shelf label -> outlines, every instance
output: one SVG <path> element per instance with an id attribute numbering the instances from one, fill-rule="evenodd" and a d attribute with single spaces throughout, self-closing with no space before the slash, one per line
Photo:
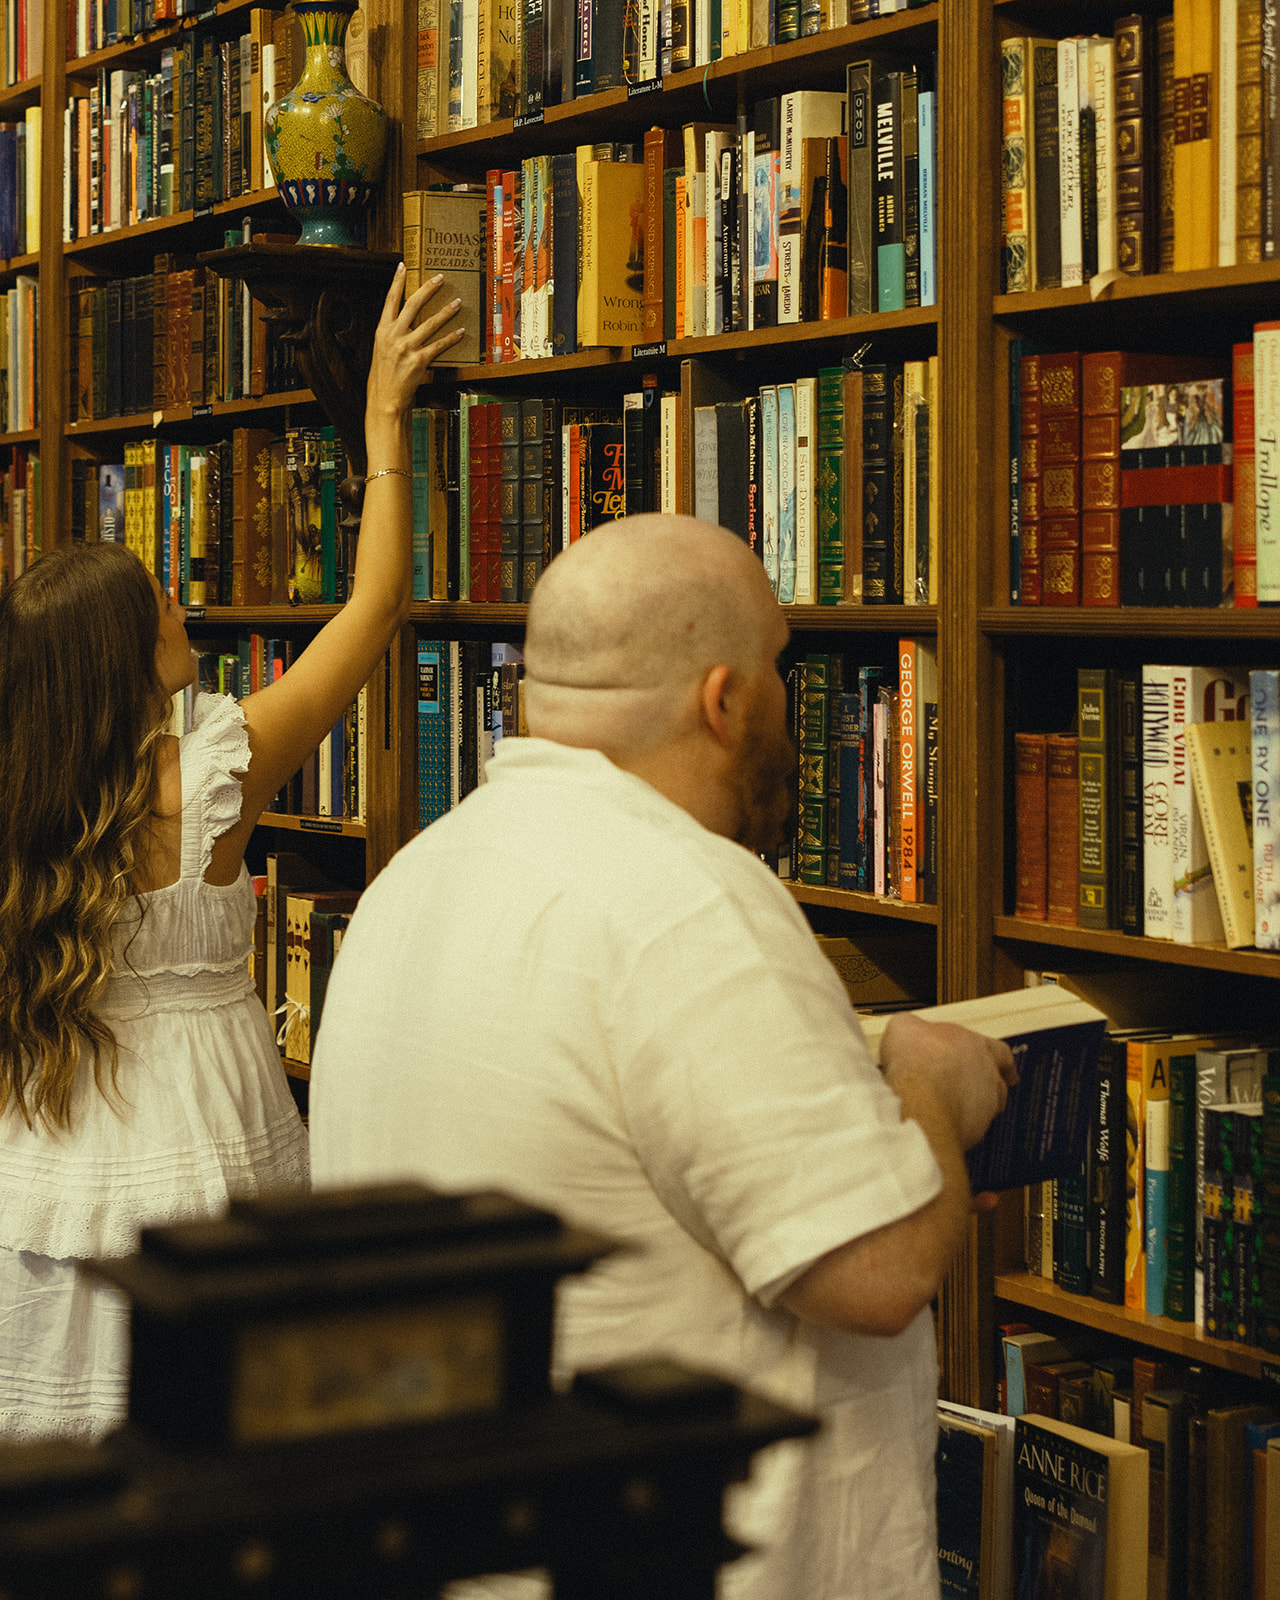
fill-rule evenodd
<path id="1" fill-rule="evenodd" d="M 545 121 L 544 111 L 539 111 L 518 116 L 513 119 L 513 130 L 517 131 L 529 127 L 543 125 Z"/>
<path id="2" fill-rule="evenodd" d="M 205 607 L 201 606 L 189 606 L 185 608 L 186 621 L 203 621 L 205 617 Z"/>
<path id="3" fill-rule="evenodd" d="M 191 413 L 192 419 L 196 419 L 210 417 L 213 415 L 213 408 L 212 404 L 193 405 Z"/>
<path id="4" fill-rule="evenodd" d="M 667 356 L 668 349 L 666 340 L 643 345 L 632 345 L 631 350 L 631 358 L 634 360 L 663 358 Z"/>
<path id="5" fill-rule="evenodd" d="M 300 830 L 310 832 L 340 834 L 343 830 L 343 822 L 339 820 L 332 820 L 309 817 L 298 818 Z"/>
<path id="6" fill-rule="evenodd" d="M 1273 1384 L 1280 1384 L 1280 1366 L 1273 1362 L 1265 1362 L 1261 1363 L 1261 1378 Z"/>
<path id="7" fill-rule="evenodd" d="M 213 215 L 214 209 L 212 205 L 201 207 L 193 209 L 193 219 L 201 219 Z"/>
<path id="8" fill-rule="evenodd" d="M 640 83 L 627 84 L 627 100 L 643 97 L 661 92 L 663 88 L 663 80 L 660 76 Z"/>

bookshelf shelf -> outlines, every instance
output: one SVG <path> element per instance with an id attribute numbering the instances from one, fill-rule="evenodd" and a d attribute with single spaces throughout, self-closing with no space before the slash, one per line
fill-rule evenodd
<path id="1" fill-rule="evenodd" d="M 38 271 L 40 260 L 39 254 L 26 254 L 6 259 L 0 266 L 0 271 L 6 274 L 25 272 L 29 273 Z"/>
<path id="2" fill-rule="evenodd" d="M 282 1065 L 287 1076 L 298 1081 L 309 1083 L 311 1072 L 310 1064 L 297 1061 L 286 1057 L 282 1057 Z"/>
<path id="3" fill-rule="evenodd" d="M 299 405 L 317 405 L 315 397 L 308 388 L 281 392 L 260 397 L 213 403 L 203 407 L 194 407 L 189 404 L 168 408 L 159 414 L 159 423 L 152 412 L 134 414 L 126 416 L 78 421 L 67 424 L 66 434 L 69 439 L 90 435 L 96 437 L 113 433 L 133 433 L 154 426 L 172 426 L 195 423 L 247 414 L 255 415 L 282 410 Z"/>
<path id="4" fill-rule="evenodd" d="M 1280 260 L 1268 262 L 1180 272 L 1135 276 L 1123 275 L 1111 281 L 1095 298 L 1088 286 L 996 295 L 993 314 L 1002 319 L 1067 310 L 1077 312 L 1084 308 L 1123 302 L 1159 300 L 1168 308 L 1169 302 L 1184 299 L 1201 303 L 1206 293 L 1224 299 L 1243 294 L 1255 295 L 1259 289 L 1280 288 Z"/>
<path id="5" fill-rule="evenodd" d="M 1280 1382 L 1280 1361 L 1257 1348 L 1203 1337 L 1194 1325 L 1135 1311 L 1064 1291 L 1047 1280 L 1023 1273 L 1000 1273 L 994 1279 L 995 1298 L 1180 1357 L 1221 1368 L 1252 1378 Z"/>
<path id="6" fill-rule="evenodd" d="M 789 882 L 785 885 L 794 899 L 802 904 L 828 907 L 905 921 L 936 925 L 939 919 L 937 905 L 907 903 L 867 893 Z"/>
<path id="7" fill-rule="evenodd" d="M 0 446 L 37 442 L 40 440 L 41 434 L 39 429 L 0 434 Z"/>
<path id="8" fill-rule="evenodd" d="M 37 75 L 0 89 L 0 118 L 7 118 L 14 112 L 23 110 L 41 100 L 42 75 Z"/>
<path id="9" fill-rule="evenodd" d="M 259 826 L 276 830 L 339 836 L 354 839 L 365 839 L 367 835 L 366 823 L 326 817 L 301 816 L 267 811 L 259 820 Z"/>
<path id="10" fill-rule="evenodd" d="M 1181 945 L 1168 940 L 1148 939 L 1115 931 L 1100 931 L 1025 920 L 1008 916 L 997 916 L 994 920 L 995 937 L 1044 946 L 1055 946 L 1166 964 L 1229 972 L 1280 980 L 1280 953 L 1247 949 L 1228 949 L 1225 944 Z"/>
<path id="11" fill-rule="evenodd" d="M 315 630 L 336 615 L 340 608 L 336 605 L 307 605 L 294 607 L 287 606 L 255 607 L 219 606 L 188 609 L 187 622 L 211 628 L 223 627 L 275 633 L 284 628 Z"/>
<path id="12" fill-rule="evenodd" d="M 443 374 L 448 374 L 461 385 L 486 384 L 513 380 L 536 381 L 542 376 L 574 371 L 611 368 L 628 359 L 628 347 L 593 347 L 562 356 L 543 359 L 521 360 L 497 364 L 483 363 L 452 367 L 442 365 L 435 370 Z"/>
<path id="13" fill-rule="evenodd" d="M 911 636 L 935 634 L 938 624 L 938 612 L 935 606 L 871 606 L 843 604 L 831 606 L 805 605 L 787 605 L 782 609 L 793 632 L 862 632 Z M 410 610 L 410 622 L 420 626 L 432 625 L 442 627 L 458 624 L 496 628 L 524 627 L 528 609 L 526 604 L 472 604 L 468 602 L 434 602 L 414 601 Z"/>
<path id="14" fill-rule="evenodd" d="M 206 211 L 198 213 L 190 210 L 152 218 L 104 233 L 92 234 L 63 244 L 64 255 L 74 258 L 115 246 L 124 245 L 166 230 L 184 228 L 200 224 L 212 232 L 212 222 L 231 217 L 238 218 L 247 213 L 277 213 L 282 223 L 287 215 L 277 190 L 272 187 L 218 202 Z"/>
<path id="15" fill-rule="evenodd" d="M 978 625 L 989 637 L 1030 636 L 1125 638 L 1129 637 L 1280 640 L 1280 609 L 1223 609 L 1215 610 L 1140 608 L 986 607 L 978 612 Z"/>

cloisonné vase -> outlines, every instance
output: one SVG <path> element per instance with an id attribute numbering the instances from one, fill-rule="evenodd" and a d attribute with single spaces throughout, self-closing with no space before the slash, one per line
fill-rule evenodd
<path id="1" fill-rule="evenodd" d="M 302 225 L 299 244 L 359 246 L 363 243 L 360 223 L 374 195 L 382 171 L 388 130 L 385 110 L 355 87 L 346 71 L 344 39 L 358 0 L 295 0 L 292 9 L 300 21 L 306 44 L 305 65 L 297 84 L 266 111 L 265 143 L 270 165 L 285 205 Z"/>

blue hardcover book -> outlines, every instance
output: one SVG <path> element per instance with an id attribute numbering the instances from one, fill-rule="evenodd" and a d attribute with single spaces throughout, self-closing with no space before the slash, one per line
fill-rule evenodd
<path id="1" fill-rule="evenodd" d="M 794 603 L 796 556 L 796 432 L 795 389 L 793 384 L 782 384 L 777 387 L 778 405 L 778 599 L 782 604 Z"/>
<path id="2" fill-rule="evenodd" d="M 929 306 L 937 304 L 937 238 L 936 183 L 937 138 L 936 125 L 936 90 L 921 91 L 918 98 L 920 286 L 920 305 Z"/>
<path id="3" fill-rule="evenodd" d="M 451 712 L 448 645 L 440 641 L 419 640 L 417 648 L 417 687 L 418 825 L 422 829 L 445 814 L 450 804 Z"/>
<path id="4" fill-rule="evenodd" d="M 172 522 L 173 448 L 160 442 L 158 446 L 161 471 L 160 515 L 161 527 L 161 564 L 160 583 L 166 594 L 171 592 L 171 580 L 175 571 L 172 541 L 175 532 Z"/>
<path id="5" fill-rule="evenodd" d="M 426 407 L 416 407 L 412 413 L 412 497 L 413 519 L 412 548 L 412 593 L 414 600 L 431 600 L 430 477 L 429 414 Z"/>
<path id="6" fill-rule="evenodd" d="M 17 254 L 17 192 L 16 183 L 17 161 L 17 130 L 13 124 L 0 127 L 0 258 L 7 259 Z"/>
<path id="7" fill-rule="evenodd" d="M 1144 1211 L 1146 1312 L 1164 1316 L 1168 1257 L 1168 1204 L 1170 1173 L 1169 1152 L 1170 1100 L 1153 1098 L 1146 1103 L 1144 1163 Z"/>
<path id="8" fill-rule="evenodd" d="M 762 440 L 761 467 L 763 528 L 762 557 L 765 571 L 775 595 L 779 593 L 779 505 L 778 482 L 778 432 L 779 416 L 777 387 L 767 386 L 760 391 L 761 436 Z"/>
<path id="9" fill-rule="evenodd" d="M 1095 1097 L 1095 1072 L 1106 1019 L 1102 1012 L 1057 984 L 1043 984 L 1014 991 L 922 1009 L 917 1014 L 926 1020 L 953 1022 L 1010 1044 L 1018 1071 L 1018 1082 L 1010 1089 L 1004 1109 L 993 1120 L 982 1140 L 967 1153 L 966 1162 L 973 1191 L 997 1191 L 1074 1175 L 1082 1169 Z M 864 1035 L 875 1055 L 888 1015 L 860 1018 Z"/>

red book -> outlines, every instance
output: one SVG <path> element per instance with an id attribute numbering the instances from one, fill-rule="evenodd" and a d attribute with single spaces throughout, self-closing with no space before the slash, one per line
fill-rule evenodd
<path id="1" fill-rule="evenodd" d="M 1254 354 L 1252 340 L 1233 345 L 1232 388 L 1234 459 L 1233 484 L 1233 555 L 1234 605 L 1239 608 L 1257 608 L 1257 592 L 1255 497 L 1255 449 Z"/>
<path id="2" fill-rule="evenodd" d="M 487 196 L 486 213 L 486 258 L 489 269 L 489 281 L 485 304 L 485 349 L 489 363 L 500 362 L 502 354 L 494 338 L 500 314 L 501 258 L 501 233 L 496 229 L 497 205 L 497 192 L 501 186 L 501 171 L 492 168 L 486 175 Z"/>
<path id="3" fill-rule="evenodd" d="M 1047 903 L 1047 921 L 1056 925 L 1076 926 L 1079 919 L 1079 842 L 1078 741 L 1076 735 L 1048 735 L 1046 739 Z"/>
<path id="4" fill-rule="evenodd" d="M 1020 583 L 1021 605 L 1037 605 L 1041 604 L 1041 569 L 1039 536 L 1041 509 L 1040 426 L 1041 413 L 1040 372 L 1041 356 L 1030 355 L 1020 358 L 1020 496 L 1021 560 Z"/>
<path id="5" fill-rule="evenodd" d="M 1040 510 L 1041 604 L 1073 607 L 1080 604 L 1080 480 L 1081 388 L 1079 352 L 1064 352 L 1040 357 Z"/>
<path id="6" fill-rule="evenodd" d="M 1047 909 L 1046 736 L 1042 733 L 1019 732 L 1014 735 L 1015 756 L 1015 916 L 1031 920 L 1046 920 Z"/>
<path id="7" fill-rule="evenodd" d="M 515 171 L 505 171 L 502 176 L 503 193 L 501 301 L 502 319 L 502 360 L 506 362 L 516 359 L 517 353 L 514 341 L 515 315 L 515 209 L 516 175 Z"/>

